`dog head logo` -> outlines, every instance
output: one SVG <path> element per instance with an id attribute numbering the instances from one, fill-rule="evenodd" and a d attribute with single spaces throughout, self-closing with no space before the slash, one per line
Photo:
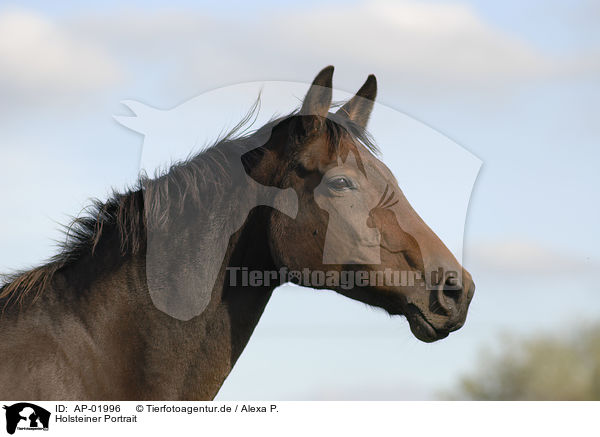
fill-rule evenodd
<path id="1" fill-rule="evenodd" d="M 277 264 L 289 268 L 287 281 L 303 285 L 304 271 L 355 270 L 404 270 L 434 272 L 423 276 L 425 288 L 438 290 L 442 283 L 437 279 L 439 268 L 462 275 L 461 260 L 464 225 L 471 192 L 481 161 L 443 135 L 397 111 L 374 103 L 375 79 L 370 77 L 356 95 L 335 91 L 327 84 L 334 69 L 328 67 L 318 75 L 312 85 L 287 82 L 267 82 L 235 85 L 207 92 L 168 110 L 159 109 L 131 100 L 122 101 L 132 114 L 114 116 L 120 124 L 144 136 L 140 167 L 147 173 L 153 173 L 163 163 L 188 154 L 226 119 L 243 120 L 212 147 L 200 148 L 201 154 L 173 167 L 159 178 L 145 182 L 144 197 L 147 236 L 146 273 L 149 294 L 156 308 L 177 319 L 186 321 L 201 314 L 208 306 L 232 236 L 241 229 L 254 208 L 267 205 L 283 214 L 272 214 L 269 225 L 281 238 L 268 238 L 269 250 L 277 254 Z M 378 111 L 371 125 L 378 147 L 364 130 L 368 117 L 349 119 L 359 108 Z M 247 169 L 259 161 L 277 168 L 265 170 L 265 175 L 277 174 L 279 183 L 273 183 L 268 177 L 251 177 Z M 297 107 L 297 96 L 305 94 L 302 107 L 281 118 L 269 119 L 260 114 L 276 114 L 286 107 Z M 431 289 L 416 294 L 423 311 L 429 313 Z M 236 99 L 242 96 L 255 101 L 250 111 Z M 331 100 L 348 102 L 332 113 Z M 231 115 L 232 108 L 244 107 L 241 117 Z M 388 166 L 376 157 L 385 155 Z M 253 125 L 264 127 L 249 131 Z"/>
<path id="2" fill-rule="evenodd" d="M 13 405 L 3 407 L 6 411 L 6 429 L 9 434 L 14 434 L 17 429 L 22 430 L 47 430 L 49 426 L 50 412 L 34 404 L 28 403 L 18 403 Z"/>

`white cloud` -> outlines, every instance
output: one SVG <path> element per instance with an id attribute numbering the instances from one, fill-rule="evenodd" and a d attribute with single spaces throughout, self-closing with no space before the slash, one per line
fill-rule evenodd
<path id="1" fill-rule="evenodd" d="M 78 36 L 70 34 L 46 18 L 27 11 L 15 9 L 0 11 L 0 86 L 5 94 L 11 92 L 21 97 L 34 96 L 43 97 L 56 94 L 94 90 L 112 84 L 119 76 L 119 70 L 116 64 L 102 48 L 85 42 Z"/>
<path id="2" fill-rule="evenodd" d="M 156 11 L 126 10 L 103 17 L 95 16 L 79 17 L 69 23 L 71 29 L 109 47 L 126 62 L 143 62 L 159 74 L 171 68 L 171 82 L 203 84 L 213 86 L 245 80 L 291 79 L 312 78 L 316 68 L 332 63 L 346 71 L 376 72 L 383 76 L 420 83 L 434 83 L 441 86 L 480 83 L 493 85 L 499 81 L 521 80 L 551 74 L 561 68 L 559 62 L 548 57 L 523 41 L 490 25 L 471 8 L 461 3 L 423 3 L 412 1 L 379 1 L 345 5 L 324 5 L 274 9 L 266 14 L 247 16 L 243 18 L 215 16 L 184 10 Z"/>
<path id="3" fill-rule="evenodd" d="M 250 80 L 310 80 L 318 69 L 328 64 L 337 66 L 336 87 L 352 91 L 356 85 L 356 77 L 373 72 L 389 84 L 436 97 L 443 91 L 479 91 L 479 87 L 494 90 L 503 85 L 534 79 L 578 74 L 598 67 L 596 62 L 551 57 L 522 39 L 492 25 L 474 9 L 460 2 L 446 3 L 377 0 L 343 5 L 281 6 L 259 14 L 229 16 L 185 8 L 160 9 L 108 9 L 104 12 L 52 20 L 25 11 L 9 10 L 0 13 L 0 89 L 3 93 L 56 95 L 63 92 L 79 93 L 108 86 L 107 90 L 122 93 L 114 99 L 144 95 L 134 94 L 149 84 L 161 90 L 173 104 L 190 97 L 190 93 Z M 118 78 L 129 79 L 120 90 L 110 86 Z M 123 89 L 129 90 L 129 95 L 123 95 Z"/>
<path id="4" fill-rule="evenodd" d="M 400 74 L 441 78 L 451 81 L 468 81 L 502 77 L 507 78 L 521 78 L 542 73 L 552 66 L 552 62 L 522 41 L 491 27 L 471 8 L 459 3 L 434 3 L 375 1 L 342 8 L 332 6 L 314 11 L 297 12 L 286 19 L 279 17 L 273 21 L 283 35 L 303 35 L 301 39 L 289 38 L 299 46 L 307 46 L 327 54 L 333 51 L 341 52 L 366 64 L 384 65 Z"/>
<path id="5" fill-rule="evenodd" d="M 509 239 L 502 241 L 480 243 L 467 250 L 465 255 L 473 266 L 473 271 L 484 270 L 491 273 L 507 275 L 528 275 L 534 277 L 541 275 L 554 278 L 558 276 L 595 276 L 600 267 L 595 259 L 548 247 L 529 241 L 514 239 Z"/>

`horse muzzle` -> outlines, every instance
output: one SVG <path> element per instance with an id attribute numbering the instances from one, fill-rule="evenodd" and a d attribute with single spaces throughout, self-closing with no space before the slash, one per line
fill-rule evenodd
<path id="1" fill-rule="evenodd" d="M 433 342 L 447 337 L 449 333 L 460 329 L 465 323 L 469 306 L 475 291 L 475 285 L 469 273 L 464 269 L 461 284 L 442 284 L 438 287 L 425 293 L 420 292 L 418 296 L 410 296 L 407 300 L 407 305 L 404 313 L 409 322 L 412 333 L 420 340 L 426 342 Z"/>

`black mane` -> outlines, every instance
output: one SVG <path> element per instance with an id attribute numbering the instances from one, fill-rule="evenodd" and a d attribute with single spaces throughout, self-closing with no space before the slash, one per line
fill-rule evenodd
<path id="1" fill-rule="evenodd" d="M 170 211 L 180 211 L 190 202 L 200 206 L 207 201 L 206 192 L 217 197 L 229 175 L 231 159 L 239 156 L 242 149 L 243 163 L 251 167 L 262 155 L 262 147 L 277 125 L 300 117 L 297 111 L 277 119 L 273 119 L 259 129 L 250 132 L 251 122 L 258 106 L 258 100 L 246 116 L 230 131 L 211 146 L 192 157 L 173 164 L 166 171 L 158 172 L 153 179 L 142 173 L 135 184 L 121 193 L 115 191 L 107 201 L 93 199 L 83 215 L 73 219 L 70 225 L 64 227 L 65 241 L 59 244 L 59 251 L 43 266 L 29 270 L 1 276 L 3 283 L 0 287 L 0 301 L 5 301 L 4 308 L 11 302 L 23 303 L 24 297 L 35 291 L 34 301 L 50 284 L 56 273 L 87 256 L 93 257 L 99 245 L 106 240 L 117 240 L 120 252 L 113 255 L 122 258 L 142 252 L 146 246 L 146 226 L 149 219 L 155 224 L 168 224 Z M 348 135 L 377 155 L 379 151 L 367 131 L 347 118 L 330 113 L 324 124 L 331 148 L 336 151 L 344 135 Z M 295 141 L 291 129 L 288 140 Z"/>

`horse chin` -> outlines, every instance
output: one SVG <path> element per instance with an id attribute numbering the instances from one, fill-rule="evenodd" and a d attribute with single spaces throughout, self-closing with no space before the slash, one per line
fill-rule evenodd
<path id="1" fill-rule="evenodd" d="M 428 343 L 434 342 L 445 338 L 449 335 L 449 331 L 437 329 L 432 325 L 418 308 L 414 305 L 410 305 L 405 315 L 409 323 L 410 329 L 414 336 L 421 341 Z"/>
<path id="2" fill-rule="evenodd" d="M 395 289 L 367 288 L 361 288 L 357 287 L 349 290 L 341 289 L 336 289 L 337 292 L 349 298 L 363 302 L 370 305 L 384 309 L 392 316 L 404 316 L 408 320 L 411 331 L 416 338 L 424 342 L 429 343 L 446 338 L 450 332 L 460 328 L 464 322 L 459 323 L 449 329 L 435 327 L 426 316 L 426 312 L 421 310 L 416 304 L 407 302 L 406 299 L 399 295 L 390 300 L 382 297 L 384 296 L 389 298 L 389 294 L 393 293 Z"/>

